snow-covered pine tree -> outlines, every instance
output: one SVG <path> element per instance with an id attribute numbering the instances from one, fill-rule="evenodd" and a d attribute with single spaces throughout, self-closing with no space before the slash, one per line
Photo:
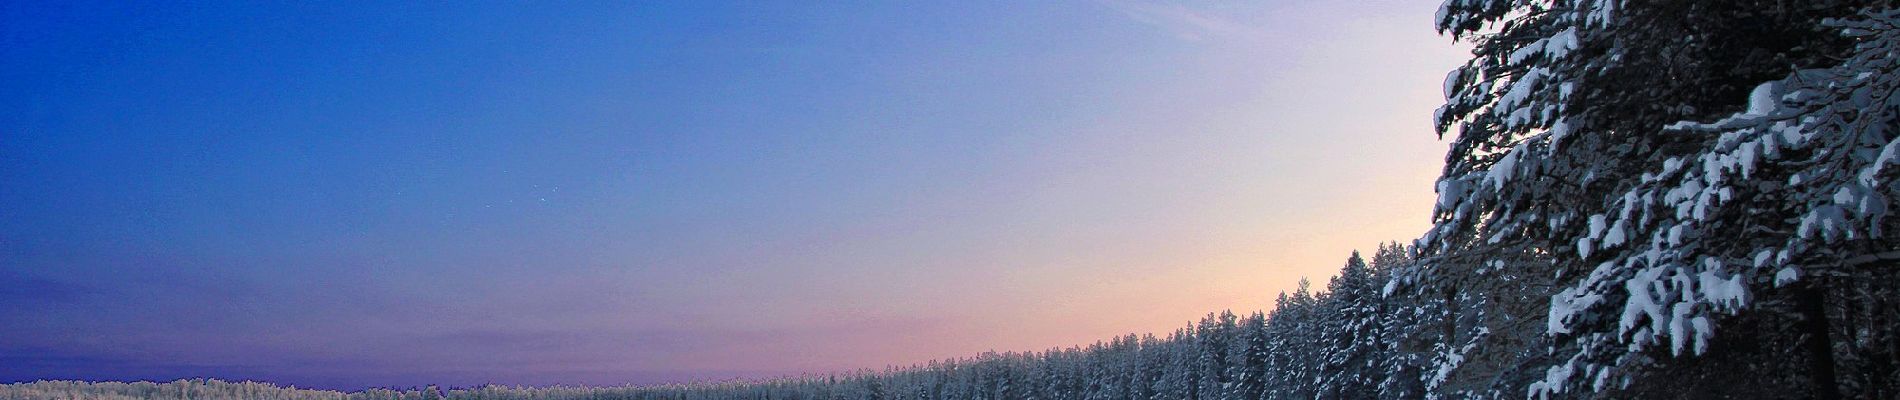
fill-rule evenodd
<path id="1" fill-rule="evenodd" d="M 883 383 L 881 379 L 871 378 L 866 378 L 861 380 L 863 386 L 861 399 L 866 400 L 886 400 L 888 397 Z"/>
<path id="2" fill-rule="evenodd" d="M 1353 251 L 1338 275 L 1328 282 L 1328 301 L 1323 306 L 1328 312 L 1320 323 L 1320 341 L 1312 344 L 1320 347 L 1325 357 L 1320 365 L 1321 395 L 1327 398 L 1373 398 L 1376 390 L 1373 380 L 1378 371 L 1375 364 L 1378 318 L 1378 293 L 1372 278 L 1371 271 L 1359 252 Z"/>
<path id="3" fill-rule="evenodd" d="M 1267 372 L 1264 379 L 1267 393 L 1266 399 L 1290 398 L 1292 388 L 1295 384 L 1292 349 L 1299 344 L 1293 342 L 1291 323 L 1292 318 L 1289 308 L 1293 300 L 1289 294 L 1283 291 L 1278 294 L 1275 301 L 1276 307 L 1268 313 L 1266 322 L 1268 355 L 1267 360 Z"/>
<path id="4" fill-rule="evenodd" d="M 1438 113 L 1440 133 L 1456 133 L 1439 188 L 1436 228 L 1420 241 L 1425 258 L 1402 282 L 1447 291 L 1447 303 L 1458 307 L 1459 290 L 1489 292 L 1471 281 L 1555 278 L 1551 286 L 1565 291 L 1549 309 L 1548 332 L 1557 335 L 1562 364 L 1549 370 L 1537 393 L 1623 389 L 1652 371 L 1696 371 L 1670 356 L 1699 354 L 1717 339 L 1716 328 L 1747 304 L 1750 285 L 1773 281 L 1747 269 L 1773 269 L 1799 279 L 1801 270 L 1761 266 L 1840 264 L 1854 255 L 1808 253 L 1819 258 L 1785 258 L 1758 243 L 1723 243 L 1717 252 L 1682 248 L 1684 240 L 1766 240 L 1792 237 L 1826 242 L 1856 232 L 1878 237 L 1879 212 L 1847 216 L 1848 207 L 1870 204 L 1884 181 L 1866 184 L 1866 191 L 1813 192 L 1809 199 L 1843 199 L 1832 206 L 1775 196 L 1816 188 L 1858 179 L 1834 158 L 1780 172 L 1766 167 L 1745 174 L 1799 179 L 1761 179 L 1770 186 L 1731 185 L 1706 192 L 1739 174 L 1740 159 L 1767 154 L 1767 149 L 1742 137 L 1735 122 L 1759 109 L 1738 99 L 1766 90 L 1764 111 L 1775 111 L 1775 101 L 1802 101 L 1757 84 L 1839 64 L 1863 38 L 1844 38 L 1821 22 L 1892 7 L 1891 2 L 1838 0 L 1686 2 L 1447 0 L 1437 18 L 1440 31 L 1474 44 L 1473 59 L 1446 78 L 1447 103 Z M 1831 359 L 1824 306 L 1801 306 L 1822 329 L 1809 329 L 1811 360 Z M 1877 160 L 1883 133 L 1872 134 L 1830 154 L 1854 153 L 1862 160 Z M 1818 377 L 1811 389 L 1825 396 L 1834 390 L 1826 361 L 1814 362 L 1807 373 Z M 1684 226 L 1688 220 L 1741 222 L 1733 235 L 1712 235 L 1721 229 Z M 1827 138 L 1866 136 L 1865 132 L 1835 131 L 1808 145 L 1823 148 L 1839 142 Z M 1792 303 L 1822 304 L 1826 294 L 1799 296 L 1787 290 Z M 1734 200 L 1746 205 L 1715 211 L 1710 207 Z M 1833 173 L 1816 176 L 1794 172 L 1818 167 Z M 1675 380 L 1673 390 L 1697 382 Z M 1709 124 L 1673 124 L 1684 121 L 1717 121 Z M 1803 141 L 1787 137 L 1778 146 Z"/>
<path id="5" fill-rule="evenodd" d="M 1159 398 L 1170 399 L 1199 399 L 1199 385 L 1201 369 L 1198 362 L 1198 349 L 1192 326 L 1186 328 L 1178 329 L 1170 334 L 1168 339 L 1169 355 L 1162 379 L 1157 390 Z"/>
<path id="6" fill-rule="evenodd" d="M 1241 320 L 1241 351 L 1233 373 L 1236 387 L 1234 391 L 1238 399 L 1253 400 L 1265 399 L 1268 389 L 1269 359 L 1269 345 L 1270 335 L 1267 330 L 1265 314 L 1257 312 Z"/>
<path id="7" fill-rule="evenodd" d="M 1380 399 L 1416 399 L 1425 397 L 1425 387 L 1422 374 L 1425 359 L 1423 351 L 1407 344 L 1407 340 L 1420 341 L 1422 316 L 1429 314 L 1424 302 L 1407 293 L 1382 290 L 1377 302 L 1379 321 L 1376 331 L 1377 360 L 1375 377 Z M 1389 286 L 1396 272 L 1410 267 L 1412 260 L 1409 247 L 1395 242 L 1380 245 L 1369 264 L 1374 282 L 1384 287 Z"/>
<path id="8" fill-rule="evenodd" d="M 1575 337 L 1581 350 L 1551 372 L 1541 389 L 1556 393 L 1587 381 L 1598 391 L 1632 374 L 1627 368 L 1652 363 L 1653 354 L 1602 350 L 1610 346 L 1666 349 L 1671 356 L 1703 355 L 1720 341 L 1718 327 L 1762 299 L 1789 304 L 1793 307 L 1768 307 L 1797 313 L 1803 341 L 1812 390 L 1825 396 L 1841 395 L 1837 358 L 1866 356 L 1857 350 L 1838 355 L 1832 337 L 1892 346 L 1892 328 L 1842 336 L 1825 305 L 1829 296 L 1851 296 L 1853 289 L 1895 286 L 1838 279 L 1865 274 L 1890 276 L 1895 260 L 1900 260 L 1900 242 L 1889 236 L 1888 203 L 1897 194 L 1891 165 L 1900 155 L 1900 132 L 1896 132 L 1900 59 L 1900 11 L 1886 9 L 1821 24 L 1854 39 L 1855 47 L 1837 66 L 1797 70 L 1783 79 L 1760 84 L 1747 97 L 1748 109 L 1710 122 L 1687 122 L 1670 125 L 1665 132 L 1702 139 L 1696 151 L 1667 159 L 1611 203 L 1611 210 L 1590 216 L 1591 232 L 1579 240 L 1579 252 L 1598 262 L 1584 280 L 1553 299 L 1551 330 Z M 1889 306 L 1891 299 L 1863 298 L 1875 306 Z M 1864 395 L 1866 390 L 1891 390 L 1875 384 L 1851 395 Z M 1587 330 L 1609 324 L 1616 329 Z"/>
<path id="9" fill-rule="evenodd" d="M 1134 400 L 1159 400 L 1163 389 L 1162 381 L 1166 376 L 1166 367 L 1171 357 L 1172 346 L 1151 334 L 1144 334 L 1141 339 L 1141 363 L 1132 398 Z"/>
<path id="10" fill-rule="evenodd" d="M 1269 399 L 1309 399 L 1318 396 L 1318 369 L 1319 357 L 1316 315 L 1319 311 L 1317 298 L 1310 292 L 1310 282 L 1303 278 L 1291 295 L 1283 293 L 1276 301 L 1276 309 L 1269 315 L 1268 328 L 1272 335 L 1270 343 L 1273 350 L 1270 360 Z"/>
<path id="11" fill-rule="evenodd" d="M 1229 374 L 1231 365 L 1230 356 L 1235 339 L 1238 323 L 1236 315 L 1229 311 L 1223 311 L 1217 314 L 1209 314 L 1200 321 L 1196 331 L 1198 356 L 1198 364 L 1200 369 L 1198 394 L 1206 399 L 1217 400 L 1229 400 L 1232 380 Z"/>

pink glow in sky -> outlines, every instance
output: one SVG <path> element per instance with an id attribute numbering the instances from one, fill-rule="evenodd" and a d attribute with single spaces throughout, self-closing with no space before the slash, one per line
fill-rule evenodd
<path id="1" fill-rule="evenodd" d="M 173 7 L 108 4 L 28 8 L 0 17 L 0 133 L 0 262 L 0 366 L 0 379 L 171 379 L 204 375 L 322 387 L 653 382 L 874 368 L 996 351 L 1026 351 L 1079 345 L 1128 333 L 1165 333 L 1209 312 L 1262 310 L 1304 276 L 1322 283 L 1352 252 L 1424 232 L 1443 150 L 1429 123 L 1443 76 L 1465 53 L 1430 29 L 1437 1 L 1112 2 L 1025 5 L 1018 2 L 804 6 L 724 5 L 287 6 L 244 4 Z"/>

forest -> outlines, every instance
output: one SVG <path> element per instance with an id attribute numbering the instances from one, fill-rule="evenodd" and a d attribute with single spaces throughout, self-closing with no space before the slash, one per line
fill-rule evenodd
<path id="1" fill-rule="evenodd" d="M 0 385 L 0 399 L 226 399 L 1223 399 L 1616 398 L 1900 398 L 1900 241 L 1886 234 L 1900 226 L 1889 214 L 1900 157 L 1900 4 L 1890 1 L 1824 0 L 1792 1 L 1446 0 L 1433 20 L 1439 33 L 1471 45 L 1471 58 L 1444 80 L 1445 103 L 1435 114 L 1435 131 L 1449 142 L 1430 231 L 1412 241 L 1381 244 L 1368 256 L 1352 251 L 1325 285 L 1281 293 L 1270 312 L 1215 312 L 1170 333 L 1121 336 L 1082 346 L 1024 353 L 993 353 L 888 369 L 765 380 L 626 387 L 509 387 L 382 389 L 346 393 L 198 379 L 161 383 L 96 383 L 48 381 Z"/>

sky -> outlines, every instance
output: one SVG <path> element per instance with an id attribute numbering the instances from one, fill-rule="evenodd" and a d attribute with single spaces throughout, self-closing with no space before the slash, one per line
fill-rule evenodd
<path id="1" fill-rule="evenodd" d="M 1444 75 L 1465 53 L 1431 29 L 1436 1 L 1103 2 L 431 2 L 10 2 L 0 5 L 0 366 L 0 380 L 256 379 L 316 388 L 650 383 L 830 372 L 974 355 L 1080 345 L 1126 333 L 1166 333 L 1212 311 L 1260 311 L 1305 276 L 1321 287 L 1351 253 L 1425 232 L 1444 149 L 1429 123 Z"/>

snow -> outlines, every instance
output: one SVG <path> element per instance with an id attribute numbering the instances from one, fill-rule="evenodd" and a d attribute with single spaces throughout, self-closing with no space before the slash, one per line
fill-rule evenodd
<path id="1" fill-rule="evenodd" d="M 1606 248 L 1620 245 L 1626 242 L 1625 233 L 1627 229 L 1625 220 L 1619 219 L 1610 227 L 1602 240 L 1601 247 Z"/>
<path id="2" fill-rule="evenodd" d="M 1555 383 L 1568 381 L 1576 370 L 1577 360 L 1573 358 L 1572 360 L 1553 366 L 1546 370 L 1545 380 L 1532 384 L 1529 391 L 1541 399 L 1548 399 L 1552 395 L 1563 394 L 1564 387 Z"/>
<path id="3" fill-rule="evenodd" d="M 1549 134 L 1549 141 L 1552 143 L 1553 149 L 1557 146 L 1562 143 L 1562 139 L 1571 133 L 1571 127 L 1566 119 L 1560 118 L 1556 118 L 1548 130 Z"/>
<path id="4" fill-rule="evenodd" d="M 1693 339 L 1699 342 L 1700 336 L 1699 332 L 1691 332 L 1689 321 L 1692 317 L 1693 309 L 1693 303 L 1682 302 L 1672 305 L 1668 326 L 1672 354 L 1681 355 L 1686 345 Z M 1703 346 L 1697 343 L 1698 347 Z"/>
<path id="5" fill-rule="evenodd" d="M 1447 17 L 1450 15 L 1451 9 L 1455 0 L 1445 0 L 1435 12 L 1434 20 L 1441 26 L 1449 25 L 1450 21 Z"/>
<path id="6" fill-rule="evenodd" d="M 1598 7 L 1592 10 L 1587 21 L 1600 26 L 1605 26 L 1611 24 L 1614 20 L 1613 16 L 1616 11 L 1618 3 L 1617 1 L 1604 1 L 1595 3 Z"/>
<path id="7" fill-rule="evenodd" d="M 1743 276 L 1738 274 L 1725 277 L 1717 272 L 1722 270 L 1720 262 L 1713 259 L 1708 260 L 1709 268 L 1698 275 L 1698 285 L 1705 300 L 1716 305 L 1729 308 L 1739 308 L 1747 303 L 1748 290 L 1742 280 Z"/>
<path id="8" fill-rule="evenodd" d="M 1522 64 L 1523 61 L 1534 55 L 1545 53 L 1546 46 L 1550 43 L 1550 39 L 1539 39 L 1531 44 L 1520 48 L 1514 51 L 1510 54 L 1508 63 L 1513 65 Z"/>
<path id="9" fill-rule="evenodd" d="M 1795 267 L 1789 266 L 1781 269 L 1777 272 L 1774 279 L 1774 283 L 1776 287 L 1784 286 L 1784 285 L 1795 282 L 1799 279 L 1799 270 Z"/>
<path id="10" fill-rule="evenodd" d="M 1813 239 L 1818 237 L 1824 240 L 1831 241 L 1837 237 L 1848 226 L 1844 211 L 1840 206 L 1833 204 L 1819 205 L 1803 216 L 1796 232 L 1798 237 L 1802 239 Z"/>
<path id="11" fill-rule="evenodd" d="M 1733 159 L 1734 165 L 1741 174 L 1742 179 L 1748 179 L 1754 172 L 1758 157 L 1756 150 L 1756 146 L 1744 145 L 1739 147 Z"/>
<path id="12" fill-rule="evenodd" d="M 1569 27 L 1552 37 L 1549 42 L 1544 46 L 1545 56 L 1553 59 L 1566 57 L 1570 52 L 1579 48 L 1579 37 L 1575 27 Z"/>
<path id="13" fill-rule="evenodd" d="M 1443 89 L 1444 97 L 1448 99 L 1454 98 L 1459 80 L 1463 77 L 1464 68 L 1457 68 L 1448 73 L 1443 82 Z"/>
<path id="14" fill-rule="evenodd" d="M 1750 118 L 1764 116 L 1771 114 L 1779 107 L 1779 96 L 1776 95 L 1779 88 L 1779 83 L 1770 81 L 1757 86 L 1751 93 L 1749 97 L 1748 110 L 1739 117 Z"/>
<path id="15" fill-rule="evenodd" d="M 1656 269 L 1649 269 L 1638 273 L 1625 282 L 1624 286 L 1629 295 L 1619 322 L 1620 331 L 1627 333 L 1645 327 L 1639 324 L 1645 316 L 1653 323 L 1663 322 L 1662 305 L 1652 296 L 1651 287 L 1657 285 L 1656 279 L 1663 272 Z"/>
<path id="16" fill-rule="evenodd" d="M 1441 209 L 1449 209 L 1461 202 L 1466 191 L 1466 185 L 1460 181 L 1449 179 L 1443 179 L 1437 182 L 1437 192 L 1438 194 L 1437 207 Z"/>
<path id="17" fill-rule="evenodd" d="M 1873 186 L 1879 181 L 1878 177 L 1886 165 L 1894 163 L 1895 159 L 1900 159 L 1900 139 L 1896 139 L 1883 146 L 1880 153 L 1870 165 L 1862 169 L 1858 176 L 1860 183 L 1864 185 Z"/>
<path id="18" fill-rule="evenodd" d="M 1522 153 L 1525 145 L 1521 144 L 1515 147 L 1488 169 L 1485 179 L 1485 182 L 1491 185 L 1495 188 L 1501 188 L 1511 180 L 1514 175 L 1517 161 L 1522 157 Z"/>
<path id="19" fill-rule="evenodd" d="M 1691 325 L 1698 334 L 1699 340 L 1695 341 L 1694 353 L 1700 355 L 1707 352 L 1709 342 L 1707 339 L 1713 335 L 1713 326 L 1708 318 L 1703 316 L 1697 316 L 1691 319 Z"/>
<path id="20" fill-rule="evenodd" d="M 1549 74 L 1548 69 L 1541 67 L 1536 67 L 1529 70 L 1511 82 L 1511 87 L 1497 101 L 1493 109 L 1499 112 L 1509 111 L 1513 120 L 1523 119 L 1517 114 L 1524 111 L 1519 106 L 1537 92 L 1538 83 Z"/>

